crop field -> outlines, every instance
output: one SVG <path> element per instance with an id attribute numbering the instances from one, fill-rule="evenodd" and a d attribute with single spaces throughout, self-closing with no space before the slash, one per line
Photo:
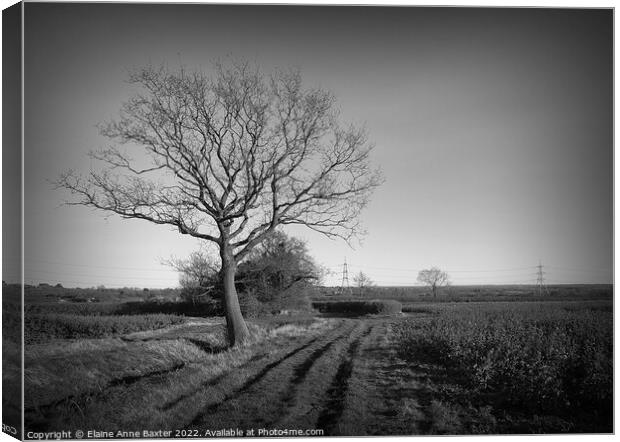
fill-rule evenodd
<path id="1" fill-rule="evenodd" d="M 233 428 L 248 432 L 255 431 L 320 430 L 323 435 L 498 434 L 612 432 L 613 338 L 613 306 L 610 286 L 606 292 L 581 293 L 572 289 L 553 298 L 508 299 L 499 292 L 486 301 L 404 298 L 349 299 L 341 303 L 336 297 L 315 298 L 315 310 L 257 317 L 248 321 L 254 337 L 248 345 L 233 349 L 226 348 L 224 318 L 197 307 L 195 316 L 173 303 L 130 308 L 120 304 L 89 307 L 55 303 L 27 305 L 25 360 L 25 393 L 26 431 L 56 431 L 80 428 L 112 432 L 161 429 L 202 436 L 215 436 L 217 430 Z M 4 385 L 19 384 L 18 355 L 4 357 Z"/>

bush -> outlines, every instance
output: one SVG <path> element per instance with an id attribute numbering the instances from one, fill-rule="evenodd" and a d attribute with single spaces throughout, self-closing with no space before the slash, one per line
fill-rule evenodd
<path id="1" fill-rule="evenodd" d="M 310 256 L 304 241 L 291 237 L 280 231 L 275 231 L 254 248 L 246 259 L 239 266 L 236 280 L 239 291 L 253 294 L 261 302 L 269 306 L 277 306 L 278 302 L 290 306 L 290 302 L 282 301 L 286 298 L 300 294 L 313 285 L 320 277 L 321 270 Z"/>
<path id="2" fill-rule="evenodd" d="M 250 293 L 239 293 L 239 302 L 242 314 L 246 318 L 254 318 L 265 315 L 267 311 L 266 307 L 260 302 L 254 294 Z"/>
<path id="3" fill-rule="evenodd" d="M 382 300 L 356 301 L 315 301 L 311 305 L 320 312 L 330 314 L 340 314 L 348 316 L 356 316 L 372 314 L 381 314 L 388 315 L 401 313 L 402 309 L 402 305 L 400 302 L 391 300 Z"/>
<path id="4" fill-rule="evenodd" d="M 274 315 L 283 311 L 287 311 L 308 312 L 313 311 L 311 297 L 315 291 L 315 287 L 307 284 L 300 284 L 288 289 L 284 290 L 274 299 L 263 303 L 268 311 Z"/>

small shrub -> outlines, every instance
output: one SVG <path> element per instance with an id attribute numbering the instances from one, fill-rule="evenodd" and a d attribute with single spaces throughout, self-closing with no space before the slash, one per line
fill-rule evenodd
<path id="1" fill-rule="evenodd" d="M 312 310 L 312 303 L 310 299 L 311 294 L 315 291 L 315 287 L 307 284 L 300 284 L 294 286 L 279 293 L 277 297 L 269 301 L 263 302 L 265 308 L 269 313 L 276 314 L 282 311 L 286 311 L 307 312 Z"/>
<path id="2" fill-rule="evenodd" d="M 255 318 L 264 315 L 266 312 L 266 308 L 257 298 L 253 293 L 239 293 L 239 302 L 241 311 L 245 318 Z"/>

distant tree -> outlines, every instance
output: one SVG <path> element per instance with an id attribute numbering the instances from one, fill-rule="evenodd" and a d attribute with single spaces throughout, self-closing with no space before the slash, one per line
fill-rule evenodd
<path id="1" fill-rule="evenodd" d="M 355 285 L 359 288 L 361 294 L 366 288 L 367 288 L 373 285 L 373 282 L 370 277 L 366 275 L 366 274 L 360 271 L 360 272 L 353 277 L 353 281 Z"/>
<path id="2" fill-rule="evenodd" d="M 219 250 L 220 270 L 228 335 L 231 345 L 241 344 L 249 338 L 249 331 L 241 313 L 235 283 L 238 265 L 279 225 L 303 225 L 330 237 L 348 240 L 360 232 L 358 220 L 373 191 L 383 180 L 370 163 L 370 146 L 364 129 L 340 124 L 334 95 L 321 89 L 303 87 L 300 72 L 280 70 L 268 78 L 247 64 L 234 63 L 230 66 L 216 65 L 212 76 L 201 72 L 172 71 L 148 67 L 130 74 L 130 82 L 138 87 L 138 92 L 124 104 L 118 120 L 101 126 L 101 133 L 117 144 L 91 155 L 104 166 L 93 170 L 86 177 L 68 170 L 58 178 L 56 187 L 68 190 L 75 198 L 67 204 L 90 206 L 129 219 L 142 219 L 156 224 L 171 226 L 180 232 L 215 244 Z"/>
<path id="3" fill-rule="evenodd" d="M 421 270 L 418 274 L 417 279 L 418 282 L 430 287 L 432 291 L 433 296 L 436 297 L 437 291 L 438 288 L 449 284 L 449 276 L 446 272 L 442 271 L 439 268 L 433 267 L 430 269 Z"/>

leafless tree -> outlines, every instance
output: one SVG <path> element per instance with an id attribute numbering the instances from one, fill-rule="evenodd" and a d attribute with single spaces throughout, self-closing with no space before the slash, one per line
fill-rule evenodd
<path id="1" fill-rule="evenodd" d="M 449 284 L 449 276 L 446 272 L 442 271 L 439 268 L 433 267 L 430 269 L 426 269 L 419 272 L 417 277 L 417 281 L 428 286 L 432 289 L 433 296 L 436 297 L 437 291 L 438 288 Z"/>
<path id="2" fill-rule="evenodd" d="M 186 259 L 172 257 L 167 260 L 163 260 L 163 264 L 171 267 L 178 271 L 180 275 L 179 280 L 182 290 L 182 296 L 195 302 L 200 295 L 212 287 L 214 281 L 217 277 L 219 270 L 218 265 L 215 261 L 214 257 L 205 250 L 193 251 Z"/>
<path id="3" fill-rule="evenodd" d="M 212 74 L 147 67 L 130 74 L 130 80 L 139 90 L 122 106 L 119 119 L 100 126 L 101 133 L 115 142 L 114 146 L 90 154 L 104 166 L 85 176 L 69 171 L 58 178 L 57 187 L 69 190 L 73 196 L 69 204 L 89 206 L 130 219 L 141 219 L 158 224 L 172 226 L 181 233 L 216 243 L 221 260 L 220 276 L 223 286 L 228 335 L 231 345 L 243 343 L 250 335 L 241 313 L 235 283 L 237 264 L 278 225 L 304 225 L 329 237 L 349 239 L 359 233 L 358 216 L 382 178 L 369 162 L 370 148 L 365 129 L 340 125 L 333 94 L 320 89 L 303 88 L 299 71 L 277 71 L 269 77 L 244 62 L 228 65 L 217 64 Z"/>
<path id="4" fill-rule="evenodd" d="M 364 273 L 360 271 L 359 273 L 354 276 L 353 280 L 355 284 L 359 289 L 361 294 L 366 288 L 367 288 L 373 285 L 373 282 L 369 276 L 368 276 Z"/>

